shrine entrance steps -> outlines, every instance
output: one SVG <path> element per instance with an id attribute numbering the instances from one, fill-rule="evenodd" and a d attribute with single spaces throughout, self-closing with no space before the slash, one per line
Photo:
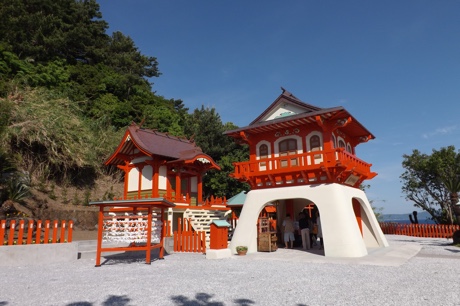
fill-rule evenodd
<path id="1" fill-rule="evenodd" d="M 210 247 L 210 229 L 211 223 L 215 220 L 225 220 L 227 215 L 232 211 L 220 210 L 214 210 L 192 209 L 187 209 L 184 213 L 184 220 L 190 220 L 190 224 L 195 232 L 205 232 L 206 249 Z"/>

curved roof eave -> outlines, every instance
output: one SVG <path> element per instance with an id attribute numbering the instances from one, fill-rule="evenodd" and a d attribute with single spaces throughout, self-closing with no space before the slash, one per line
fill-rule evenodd
<path id="1" fill-rule="evenodd" d="M 129 142 L 130 140 L 133 146 L 144 154 L 148 156 L 152 156 L 151 155 L 140 143 L 142 143 L 139 139 L 135 139 L 138 137 L 134 137 L 132 132 L 128 128 L 115 152 L 104 162 L 104 165 L 108 165 L 112 164 L 112 163 L 123 150 L 125 148 L 132 145 Z M 115 162 L 114 164 L 120 164 L 119 162 Z M 118 158 L 122 160 L 124 159 L 120 158 Z"/>
<path id="2" fill-rule="evenodd" d="M 221 170 L 220 166 L 208 155 L 203 153 L 198 153 L 198 154 L 191 156 L 189 156 L 174 160 L 168 162 L 168 163 L 172 163 L 183 162 L 186 164 L 191 164 L 195 162 L 195 161 L 199 161 L 200 163 L 205 164 L 209 163 L 211 165 L 207 168 L 212 169 Z"/>

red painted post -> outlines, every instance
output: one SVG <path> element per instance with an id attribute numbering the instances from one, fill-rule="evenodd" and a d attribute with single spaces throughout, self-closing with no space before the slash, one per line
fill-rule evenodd
<path id="1" fill-rule="evenodd" d="M 24 226 L 24 220 L 20 220 L 19 223 L 18 238 L 17 243 L 18 245 L 22 245 L 23 240 Z"/>
<path id="2" fill-rule="evenodd" d="M 71 220 L 69 221 L 68 236 L 68 241 L 69 243 L 72 242 L 73 234 L 73 220 Z"/>
<path id="3" fill-rule="evenodd" d="M 65 233 L 66 225 L 66 221 L 62 220 L 61 221 L 61 230 L 60 237 L 59 239 L 60 243 L 64 243 L 65 241 Z"/>
<path id="4" fill-rule="evenodd" d="M 199 250 L 200 245 L 199 240 L 200 242 L 200 232 L 193 232 L 193 238 L 192 247 L 190 251 L 193 252 L 198 252 Z"/>
<path id="5" fill-rule="evenodd" d="M 165 235 L 166 231 L 164 226 L 165 224 L 165 218 L 164 209 L 165 208 L 161 207 L 160 212 L 160 220 L 163 227 L 161 233 L 160 241 L 161 245 L 160 251 L 159 254 L 159 258 L 162 259 L 164 258 L 164 253 L 165 247 L 164 242 L 165 244 Z"/>
<path id="6" fill-rule="evenodd" d="M 57 238 L 58 224 L 58 220 L 54 220 L 53 223 L 53 228 L 52 239 L 52 243 L 56 243 L 57 242 Z"/>
<path id="7" fill-rule="evenodd" d="M 6 220 L 1 220 L 0 223 L 0 246 L 4 245 L 4 239 L 6 224 Z"/>
<path id="8" fill-rule="evenodd" d="M 47 220 L 45 222 L 44 242 L 46 244 L 47 244 L 49 239 L 49 232 L 50 222 L 51 221 Z"/>
<path id="9" fill-rule="evenodd" d="M 148 207 L 147 226 L 147 236 L 146 249 L 147 247 L 146 254 L 146 264 L 151 264 L 151 244 L 152 224 L 152 207 L 150 206 Z M 159 242 L 162 243 L 162 241 Z"/>
<path id="10" fill-rule="evenodd" d="M 202 253 L 206 253 L 206 236 L 204 231 L 202 231 Z"/>
<path id="11" fill-rule="evenodd" d="M 98 231 L 96 257 L 96 267 L 100 267 L 101 256 L 102 250 L 102 242 L 103 232 L 104 212 L 104 208 L 105 208 L 102 204 L 99 208 L 98 217 Z"/>
<path id="12" fill-rule="evenodd" d="M 27 240 L 27 244 L 31 244 L 32 242 L 32 236 L 33 232 L 34 222 L 33 220 L 29 220 L 28 225 Z"/>
<path id="13" fill-rule="evenodd" d="M 16 222 L 15 220 L 11 220 L 10 223 L 10 228 L 8 238 L 8 245 L 13 245 L 14 235 L 15 228 L 16 224 Z"/>
<path id="14" fill-rule="evenodd" d="M 174 252 L 178 252 L 178 242 L 179 244 L 178 236 L 178 232 L 176 231 L 174 231 L 173 239 L 174 241 L 173 245 Z"/>
<path id="15" fill-rule="evenodd" d="M 36 239 L 35 239 L 37 244 L 40 244 L 41 243 L 40 239 L 41 239 L 42 221 L 43 220 L 39 220 L 37 221 L 36 232 Z"/>

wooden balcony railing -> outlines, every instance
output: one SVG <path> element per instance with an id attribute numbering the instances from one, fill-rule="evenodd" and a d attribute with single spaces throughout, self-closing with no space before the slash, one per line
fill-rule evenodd
<path id="1" fill-rule="evenodd" d="M 238 179 L 249 179 L 253 177 L 271 175 L 277 175 L 285 173 L 290 173 L 298 171 L 313 172 L 319 169 L 325 169 L 340 168 L 341 172 L 348 169 L 353 171 L 358 174 L 370 176 L 371 172 L 371 164 L 365 162 L 350 153 L 346 152 L 344 148 L 338 148 L 332 150 L 316 151 L 298 154 L 287 155 L 261 159 L 254 161 L 250 161 L 234 163 L 235 168 L 233 176 Z"/>

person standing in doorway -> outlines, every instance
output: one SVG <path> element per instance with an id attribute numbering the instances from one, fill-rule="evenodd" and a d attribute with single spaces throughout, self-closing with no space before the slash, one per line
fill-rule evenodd
<path id="1" fill-rule="evenodd" d="M 290 242 L 290 248 L 293 248 L 293 243 L 295 239 L 294 236 L 294 223 L 290 216 L 290 214 L 287 214 L 285 219 L 284 220 L 282 226 L 283 224 L 284 236 L 285 248 L 288 248 L 288 242 Z"/>
<path id="2" fill-rule="evenodd" d="M 300 234 L 302 242 L 302 246 L 304 250 L 306 250 L 310 249 L 310 233 L 308 221 L 306 215 L 302 212 L 300 212 L 299 215 L 300 219 L 299 220 L 299 224 Z"/>

